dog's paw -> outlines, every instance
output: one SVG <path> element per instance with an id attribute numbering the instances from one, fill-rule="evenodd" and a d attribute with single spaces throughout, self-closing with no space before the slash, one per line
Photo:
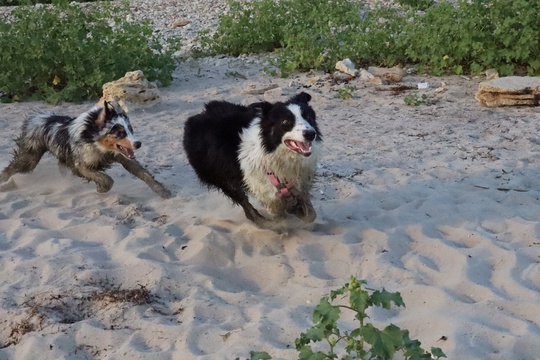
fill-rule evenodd
<path id="1" fill-rule="evenodd" d="M 106 193 L 111 190 L 112 187 L 114 183 L 114 180 L 113 182 L 112 179 L 109 181 L 105 181 L 101 183 L 96 183 L 96 189 L 98 193 Z"/>
<path id="2" fill-rule="evenodd" d="M 314 211 L 313 207 L 308 207 L 310 208 L 306 209 L 304 216 L 300 217 L 300 219 L 307 223 L 312 223 L 315 221 L 316 217 L 317 216 L 315 210 Z"/>
<path id="3" fill-rule="evenodd" d="M 15 181 L 11 177 L 6 180 L 2 181 L 0 181 L 0 190 L 1 192 L 5 192 L 13 190 L 17 188 Z"/>
<path id="4" fill-rule="evenodd" d="M 162 187 L 158 189 L 155 189 L 155 192 L 163 199 L 169 199 L 173 197 L 173 196 L 172 192 L 164 187 Z"/>
<path id="5" fill-rule="evenodd" d="M 287 213 L 295 216 L 303 221 L 307 223 L 311 223 L 315 221 L 316 217 L 316 213 L 311 203 L 299 202 L 294 206 L 287 209 Z"/>

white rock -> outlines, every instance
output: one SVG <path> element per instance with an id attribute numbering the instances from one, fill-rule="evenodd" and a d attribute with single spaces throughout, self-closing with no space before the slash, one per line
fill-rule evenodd
<path id="1" fill-rule="evenodd" d="M 356 68 L 354 63 L 348 58 L 337 62 L 335 68 L 340 71 L 344 73 L 352 76 L 355 77 L 357 76 L 359 72 Z"/>
<path id="2" fill-rule="evenodd" d="M 370 80 L 376 77 L 371 73 L 364 69 L 361 69 L 360 72 L 360 79 L 363 80 Z"/>

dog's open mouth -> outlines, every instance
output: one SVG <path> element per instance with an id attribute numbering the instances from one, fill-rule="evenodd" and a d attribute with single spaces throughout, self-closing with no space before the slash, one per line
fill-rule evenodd
<path id="1" fill-rule="evenodd" d="M 303 141 L 289 140 L 285 140 L 284 143 L 288 148 L 297 153 L 306 157 L 310 156 L 311 155 L 312 143 L 307 141 L 301 142 Z"/>
<path id="2" fill-rule="evenodd" d="M 121 153 L 123 155 L 127 158 L 131 160 L 133 160 L 135 159 L 135 155 L 133 150 L 129 149 L 117 144 L 117 148 Z"/>

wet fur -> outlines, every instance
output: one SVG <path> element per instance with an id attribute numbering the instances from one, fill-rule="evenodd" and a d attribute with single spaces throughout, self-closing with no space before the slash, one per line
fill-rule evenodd
<path id="1" fill-rule="evenodd" d="M 49 113 L 40 113 L 27 118 L 23 123 L 20 136 L 15 139 L 16 147 L 13 153 L 13 157 L 8 165 L 0 174 L 0 183 L 6 182 L 15 174 L 32 172 L 45 153 L 49 152 L 58 159 L 59 164 L 70 169 L 74 175 L 95 183 L 97 191 L 101 193 L 107 192 L 113 187 L 114 180 L 104 172 L 116 161 L 132 174 L 145 182 L 155 192 L 163 198 L 168 198 L 172 195 L 161 183 L 157 182 L 151 174 L 134 159 L 134 151 L 142 145 L 135 137 L 128 116 L 112 104 L 105 102 L 103 107 L 95 107 L 91 110 L 82 114 L 76 118 Z"/>
<path id="2" fill-rule="evenodd" d="M 307 222 L 314 222 L 316 215 L 310 196 L 317 163 L 322 147 L 322 138 L 316 122 L 314 110 L 307 104 L 312 97 L 306 93 L 301 93 L 284 102 L 273 103 L 262 102 L 244 106 L 223 101 L 214 101 L 206 104 L 204 112 L 187 119 L 184 130 L 184 147 L 189 161 L 202 183 L 213 189 L 219 189 L 235 203 L 242 206 L 247 218 L 262 227 L 273 227 L 276 219 L 285 218 L 287 213 L 292 214 Z M 288 137 L 300 140 L 304 131 L 313 132 L 312 151 L 310 156 L 302 156 L 286 147 L 283 141 Z M 278 178 L 294 184 L 290 197 L 276 197 L 276 188 L 270 181 L 266 171 L 268 167 Z M 266 219 L 249 202 L 249 194 L 257 199 L 275 219 Z"/>

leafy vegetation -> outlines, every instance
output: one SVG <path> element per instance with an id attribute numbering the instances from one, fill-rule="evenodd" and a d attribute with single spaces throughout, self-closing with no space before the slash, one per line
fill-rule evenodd
<path id="1" fill-rule="evenodd" d="M 386 290 L 369 292 L 363 288 L 364 281 L 351 277 L 349 282 L 339 289 L 330 292 L 330 295 L 322 298 L 313 313 L 313 321 L 314 325 L 296 339 L 295 344 L 299 360 L 317 360 L 338 359 L 349 360 L 358 359 L 362 360 L 369 359 L 386 360 L 393 359 L 396 352 L 401 352 L 404 359 L 408 360 L 435 359 L 446 357 L 440 348 L 432 347 L 430 353 L 421 348 L 419 341 L 410 339 L 408 330 L 402 330 L 391 323 L 382 330 L 367 322 L 368 317 L 367 312 L 368 308 L 375 306 L 390 309 L 392 305 L 398 306 L 405 306 L 400 294 L 387 292 Z M 350 331 L 340 329 L 338 323 L 342 309 L 353 311 L 355 320 L 359 322 L 359 327 Z M 251 352 L 249 360 L 267 360 L 272 358 L 267 352 Z M 348 296 L 348 305 L 332 304 L 336 299 Z"/>
<path id="2" fill-rule="evenodd" d="M 432 105 L 432 102 L 426 94 L 419 95 L 416 91 L 404 97 L 404 102 L 406 105 L 413 106 L 428 105 Z"/>
<path id="3" fill-rule="evenodd" d="M 349 100 L 353 98 L 354 96 L 354 92 L 357 90 L 355 86 L 353 85 L 346 84 L 344 85 L 338 89 L 338 93 L 341 99 L 344 100 Z"/>
<path id="4" fill-rule="evenodd" d="M 129 3 L 99 2 L 83 8 L 66 0 L 53 0 L 53 5 L 37 6 L 23 6 L 13 10 L 11 20 L 0 23 L 0 91 L 9 95 L 12 100 L 33 98 L 44 99 L 53 103 L 61 101 L 80 101 L 99 97 L 104 83 L 117 79 L 129 71 L 142 70 L 149 80 L 156 80 L 167 86 L 172 80 L 172 73 L 177 65 L 172 55 L 178 48 L 171 42 L 166 42 L 154 34 L 149 22 L 135 23 L 128 20 Z"/>
<path id="5" fill-rule="evenodd" d="M 45 4 L 50 4 L 54 1 L 52 0 L 0 0 L 0 6 L 15 6 L 32 4 L 36 4 L 40 3 Z M 73 0 L 76 2 L 92 2 L 97 1 L 99 0 Z"/>
<path id="6" fill-rule="evenodd" d="M 415 9 L 420 10 L 424 10 L 435 4 L 435 0 L 398 0 L 395 2 L 403 6 L 409 6 Z"/>
<path id="7" fill-rule="evenodd" d="M 234 55 L 272 51 L 276 52 L 273 62 L 283 77 L 294 71 L 312 69 L 332 70 L 337 61 L 350 57 L 357 65 L 372 65 L 393 66 L 397 64 L 414 64 L 437 75 L 445 73 L 475 73 L 494 67 L 502 75 L 517 73 L 540 74 L 540 2 L 531 2 L 527 0 L 459 0 L 454 4 L 448 0 L 397 0 L 398 6 L 387 6 L 380 4 L 372 7 L 366 2 L 343 0 L 279 0 L 255 0 L 248 2 L 241 0 L 229 0 L 231 11 L 221 17 L 217 31 L 214 35 L 203 34 L 202 50 L 214 53 L 222 53 Z"/>

